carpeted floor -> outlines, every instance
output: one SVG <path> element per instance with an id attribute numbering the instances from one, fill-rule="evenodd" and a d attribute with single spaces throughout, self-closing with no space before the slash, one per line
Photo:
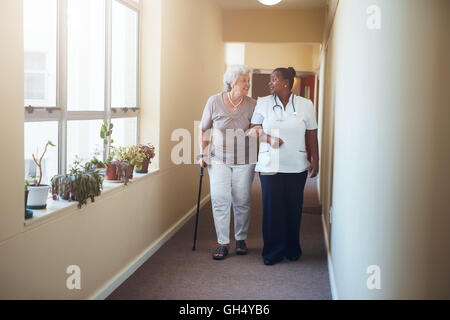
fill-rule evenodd
<path id="1" fill-rule="evenodd" d="M 214 300 L 272 300 L 331 299 L 326 252 L 320 214 L 304 214 L 302 218 L 301 240 L 303 255 L 299 261 L 293 262 L 286 260 L 272 266 L 264 266 L 261 257 L 262 242 L 261 233 L 261 214 L 262 208 L 259 178 L 256 174 L 253 186 L 251 219 L 247 244 L 250 252 L 244 256 L 235 255 L 233 239 L 230 253 L 224 261 L 215 261 L 210 257 L 216 243 L 216 238 L 210 204 L 204 206 L 200 212 L 197 246 L 197 250 L 192 252 L 194 218 L 190 219 L 169 241 L 116 290 L 107 299 L 149 299 Z M 307 183 L 308 192 L 315 187 L 313 179 Z M 305 193 L 305 205 L 315 197 L 309 195 L 307 201 Z"/>

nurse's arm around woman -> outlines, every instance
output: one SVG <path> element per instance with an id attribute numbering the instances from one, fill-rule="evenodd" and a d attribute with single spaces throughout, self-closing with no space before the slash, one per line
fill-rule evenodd
<path id="1" fill-rule="evenodd" d="M 263 237 L 264 245 L 262 255 L 265 265 L 272 265 L 286 258 L 293 261 L 298 260 L 302 253 L 300 242 L 300 230 L 304 188 L 309 171 L 311 177 L 315 177 L 319 171 L 319 163 L 317 133 L 317 125 L 315 117 L 313 104 L 310 100 L 296 96 L 291 91 L 296 73 L 293 68 L 277 68 L 272 73 L 269 88 L 272 95 L 258 99 L 252 121 L 252 129 L 250 134 L 260 137 L 260 148 L 257 165 L 255 169 L 259 174 L 262 188 L 263 212 Z M 307 149 L 311 152 L 311 162 L 308 161 Z"/>

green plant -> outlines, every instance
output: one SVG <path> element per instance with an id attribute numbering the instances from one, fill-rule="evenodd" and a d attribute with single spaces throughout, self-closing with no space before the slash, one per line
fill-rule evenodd
<path id="1" fill-rule="evenodd" d="M 125 186 L 126 185 L 127 185 L 129 181 L 132 177 L 133 170 L 133 166 L 126 160 L 122 161 L 116 160 L 112 162 L 112 163 L 116 165 L 116 174 L 117 178 L 123 181 Z"/>
<path id="2" fill-rule="evenodd" d="M 72 183 L 75 179 L 75 176 L 71 174 L 63 174 L 61 175 L 56 175 L 52 178 L 51 182 L 52 188 L 52 192 L 53 200 L 57 200 L 57 196 L 59 196 L 67 200 L 70 200 L 71 198 Z"/>
<path id="3" fill-rule="evenodd" d="M 105 164 L 105 165 L 110 164 L 113 162 L 116 152 L 116 148 L 112 146 L 111 147 L 109 151 L 109 154 L 106 159 Z"/>
<path id="4" fill-rule="evenodd" d="M 94 169 L 101 168 L 105 168 L 105 163 L 104 163 L 98 159 L 94 156 L 90 161 L 85 164 L 85 167 L 88 169 Z"/>
<path id="5" fill-rule="evenodd" d="M 103 140 L 104 144 L 104 153 L 105 151 L 107 162 L 109 158 L 109 164 L 112 159 L 111 156 L 111 151 L 112 143 L 115 141 L 111 139 L 112 134 L 112 130 L 114 126 L 113 123 L 109 123 L 105 120 L 104 119 L 100 132 L 100 136 Z"/>
<path id="6" fill-rule="evenodd" d="M 24 185 L 24 190 L 27 191 L 28 190 L 29 182 L 28 180 L 25 180 Z"/>
<path id="7" fill-rule="evenodd" d="M 39 186 L 41 185 L 42 177 L 42 161 L 44 156 L 47 151 L 48 146 L 52 146 L 55 147 L 55 145 L 50 141 L 48 141 L 45 146 L 42 154 L 40 158 L 38 155 L 38 151 L 37 150 L 36 155 L 34 154 L 32 154 L 32 158 L 34 162 L 39 169 L 39 178 L 40 179 L 36 180 L 36 177 L 34 177 L 34 184 L 35 186 Z M 38 159 L 39 157 L 39 161 Z"/>
<path id="8" fill-rule="evenodd" d="M 81 208 L 83 204 L 87 204 L 87 199 L 91 199 L 92 203 L 95 201 L 95 197 L 100 195 L 103 188 L 103 178 L 99 171 L 90 169 L 89 165 L 82 166 L 80 161 L 75 161 L 71 169 L 69 174 L 57 175 L 52 178 L 52 192 L 53 198 L 55 201 L 58 195 L 64 197 L 70 201 L 73 199 L 78 201 L 78 207 Z"/>
<path id="9" fill-rule="evenodd" d="M 145 159 L 149 160 L 149 161 L 155 157 L 155 148 L 152 144 L 148 143 L 146 144 L 139 144 L 137 147 L 139 148 L 139 152 L 145 157 Z"/>
<path id="10" fill-rule="evenodd" d="M 128 162 L 131 166 L 135 166 L 139 171 L 141 168 L 142 164 L 146 158 L 144 154 L 140 152 L 140 148 L 137 146 L 128 146 L 126 147 L 119 147 L 116 151 L 114 158 L 116 160 L 120 161 L 121 163 L 124 162 Z"/>
<path id="11" fill-rule="evenodd" d="M 79 174 L 81 174 L 83 172 L 84 168 L 82 164 L 82 160 L 77 157 L 76 156 L 76 160 L 73 163 L 69 170 L 70 174 L 74 175 Z"/>

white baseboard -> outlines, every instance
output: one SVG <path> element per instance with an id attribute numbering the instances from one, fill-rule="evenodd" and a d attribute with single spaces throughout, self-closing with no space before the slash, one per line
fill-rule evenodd
<path id="1" fill-rule="evenodd" d="M 334 272 L 331 254 L 329 246 L 328 231 L 327 223 L 323 214 L 322 215 L 322 221 L 324 234 L 324 238 L 326 245 L 327 250 L 327 254 L 328 266 L 330 283 L 332 298 L 334 300 L 339 300 L 337 288 L 335 280 Z"/>
<path id="2" fill-rule="evenodd" d="M 187 212 L 180 220 L 167 231 L 157 240 L 153 243 L 142 253 L 134 260 L 131 262 L 110 281 L 101 289 L 95 294 L 88 299 L 93 300 L 104 300 L 125 281 L 143 264 L 180 229 L 196 212 L 197 206 L 195 206 Z M 203 207 L 210 199 L 210 194 L 209 194 L 203 198 L 200 203 L 200 207 Z"/>

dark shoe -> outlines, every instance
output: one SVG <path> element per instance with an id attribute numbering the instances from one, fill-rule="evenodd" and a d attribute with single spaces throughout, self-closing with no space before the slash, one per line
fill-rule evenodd
<path id="1" fill-rule="evenodd" d="M 264 259 L 264 264 L 267 265 L 274 265 L 276 262 L 273 261 L 268 259 Z"/>
<path id="2" fill-rule="evenodd" d="M 286 258 L 290 261 L 297 261 L 300 257 L 300 255 L 296 255 L 298 256 L 286 256 Z"/>
<path id="3" fill-rule="evenodd" d="M 277 263 L 282 261 L 282 259 L 278 260 L 263 259 L 265 265 L 273 265 Z"/>
<path id="4" fill-rule="evenodd" d="M 298 253 L 291 255 L 285 254 L 285 257 L 290 261 L 295 261 L 299 260 L 300 256 L 301 258 L 302 253 L 301 250 L 300 253 Z"/>
<path id="5" fill-rule="evenodd" d="M 218 260 L 223 260 L 228 254 L 228 249 L 226 246 L 220 245 L 219 245 L 213 253 L 213 259 Z"/>
<path id="6" fill-rule="evenodd" d="M 239 255 L 243 255 L 247 254 L 248 250 L 247 246 L 246 245 L 245 240 L 237 240 L 236 243 L 236 254 Z"/>

